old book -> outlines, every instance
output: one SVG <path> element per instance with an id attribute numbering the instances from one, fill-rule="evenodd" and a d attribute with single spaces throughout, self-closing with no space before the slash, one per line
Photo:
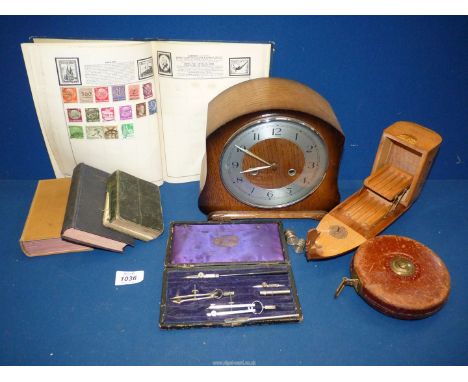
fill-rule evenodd
<path id="1" fill-rule="evenodd" d="M 61 232 L 64 219 L 71 182 L 70 178 L 59 179 L 39 180 L 20 241 L 20 245 L 24 253 L 28 256 L 39 256 L 70 252 L 76 252 L 87 251 L 93 249 L 86 246 L 68 242 L 61 238 Z"/>
<path id="2" fill-rule="evenodd" d="M 103 224 L 108 227 L 144 241 L 149 241 L 159 236 L 163 231 L 163 221 L 159 187 L 152 183 L 143 180 L 119 170 L 117 170 L 108 179 L 106 196 L 105 211 L 103 217 Z"/>
<path id="3" fill-rule="evenodd" d="M 269 75 L 272 43 L 197 42 L 181 41 L 94 41 L 35 39 L 31 42 L 21 45 L 39 122 L 56 177 L 70 177 L 74 168 L 80 161 L 110 173 L 119 169 L 153 183 L 198 181 L 205 149 L 207 105 L 209 101 L 222 91 L 240 82 Z"/>
<path id="4" fill-rule="evenodd" d="M 73 173 L 70 191 L 62 232 L 62 238 L 70 241 L 95 247 L 114 251 L 121 252 L 127 244 L 133 245 L 134 239 L 129 236 L 103 226 L 102 221 L 105 203 L 106 187 L 107 181 L 109 174 L 105 172 L 82 163 L 75 167 Z"/>

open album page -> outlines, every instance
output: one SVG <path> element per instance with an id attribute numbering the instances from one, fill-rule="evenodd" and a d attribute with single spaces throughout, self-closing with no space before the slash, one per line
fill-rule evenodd
<path id="1" fill-rule="evenodd" d="M 74 168 L 78 163 L 82 162 L 108 172 L 112 172 L 118 169 L 152 182 L 162 184 L 163 177 L 158 126 L 157 108 L 151 43 L 139 42 L 80 43 L 68 42 L 41 43 L 22 44 L 23 52 L 39 121 L 50 157 L 57 177 L 71 176 Z"/>
<path id="2" fill-rule="evenodd" d="M 186 42 L 157 41 L 153 43 L 153 58 L 155 62 L 156 91 L 161 102 L 158 115 L 164 148 L 162 160 L 163 164 L 164 180 L 175 183 L 199 180 L 202 160 L 205 153 L 207 108 L 209 101 L 224 90 L 236 84 L 250 79 L 269 76 L 271 49 L 271 44 L 240 43 Z"/>

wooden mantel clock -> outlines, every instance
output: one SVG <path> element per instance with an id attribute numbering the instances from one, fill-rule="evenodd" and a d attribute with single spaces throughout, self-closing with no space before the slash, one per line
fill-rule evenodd
<path id="1" fill-rule="evenodd" d="M 202 170 L 199 208 L 213 220 L 224 220 L 248 218 L 311 218 L 320 219 L 328 211 L 338 204 L 340 199 L 337 183 L 339 165 L 345 138 L 335 114 L 328 102 L 316 92 L 302 84 L 291 80 L 276 78 L 260 78 L 240 83 L 224 91 L 211 101 L 208 108 L 206 154 Z"/>

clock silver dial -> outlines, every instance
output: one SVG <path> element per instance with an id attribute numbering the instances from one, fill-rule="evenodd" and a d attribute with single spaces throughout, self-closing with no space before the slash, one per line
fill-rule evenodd
<path id="1" fill-rule="evenodd" d="M 279 208 L 294 204 L 305 198 L 315 191 L 324 179 L 328 165 L 328 154 L 326 145 L 322 137 L 312 126 L 294 118 L 276 116 L 265 118 L 261 118 L 244 126 L 227 141 L 221 156 L 220 165 L 221 179 L 226 189 L 238 200 L 248 205 L 263 208 Z"/>

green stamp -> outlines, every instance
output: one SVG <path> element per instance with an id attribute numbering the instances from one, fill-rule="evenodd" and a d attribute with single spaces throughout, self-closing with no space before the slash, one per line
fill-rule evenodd
<path id="1" fill-rule="evenodd" d="M 100 118 L 99 109 L 97 108 L 87 108 L 85 109 L 86 117 L 86 121 L 89 122 L 100 122 Z"/>
<path id="2" fill-rule="evenodd" d="M 134 125 L 131 123 L 127 124 L 123 124 L 121 125 L 122 133 L 123 138 L 130 138 L 134 136 Z"/>
<path id="3" fill-rule="evenodd" d="M 102 139 L 104 138 L 104 134 L 103 127 L 101 126 L 86 126 L 86 134 L 88 139 Z"/>
<path id="4" fill-rule="evenodd" d="M 82 139 L 84 138 L 84 134 L 82 126 L 68 126 L 70 138 L 75 139 Z"/>

